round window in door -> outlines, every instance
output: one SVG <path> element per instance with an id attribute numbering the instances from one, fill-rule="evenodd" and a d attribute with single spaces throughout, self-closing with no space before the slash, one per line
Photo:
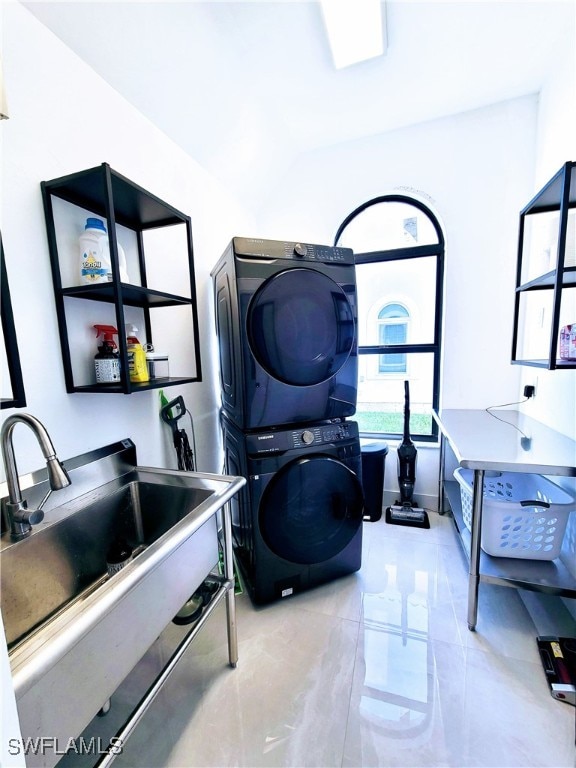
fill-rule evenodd
<path id="1" fill-rule="evenodd" d="M 248 309 L 248 336 L 252 353 L 268 374 L 284 383 L 299 386 L 307 386 L 321 383 L 336 374 L 348 358 L 353 348 L 355 335 L 354 313 L 347 296 L 340 286 L 324 274 L 310 269 L 291 269 L 277 274 L 264 283 L 254 296 Z"/>
<path id="2" fill-rule="evenodd" d="M 312 458 L 302 458 L 285 465 L 272 479 L 266 488 L 261 501 L 259 513 L 260 532 L 268 547 L 278 556 L 295 563 L 312 564 L 325 561 L 341 552 L 353 538 L 362 522 L 363 500 L 361 485 L 356 474 L 339 461 L 330 457 L 318 455 Z"/>

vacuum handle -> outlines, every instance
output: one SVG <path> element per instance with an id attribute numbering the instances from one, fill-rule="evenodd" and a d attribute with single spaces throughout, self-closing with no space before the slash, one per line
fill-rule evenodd
<path id="1" fill-rule="evenodd" d="M 405 379 L 404 384 L 404 392 L 405 396 L 404 403 L 404 415 L 403 434 L 403 438 L 405 443 L 411 443 L 410 432 L 410 404 L 409 381 Z"/>

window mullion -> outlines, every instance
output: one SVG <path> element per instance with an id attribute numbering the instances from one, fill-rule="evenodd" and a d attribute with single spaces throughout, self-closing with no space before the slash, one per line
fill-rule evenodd
<path id="1" fill-rule="evenodd" d="M 424 344 L 405 344 L 383 345 L 367 345 L 358 347 L 358 354 L 368 355 L 373 354 L 406 353 L 418 354 L 425 353 L 436 353 L 439 349 L 439 345 L 432 343 Z"/>
<path id="2" fill-rule="evenodd" d="M 423 245 L 421 246 L 412 246 L 404 248 L 362 253 L 354 253 L 354 259 L 356 264 L 362 264 L 401 260 L 407 260 L 426 257 L 434 258 L 439 256 L 442 252 L 438 245 Z"/>

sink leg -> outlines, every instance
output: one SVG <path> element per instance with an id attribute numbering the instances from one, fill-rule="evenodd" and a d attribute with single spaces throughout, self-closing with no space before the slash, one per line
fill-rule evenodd
<path id="1" fill-rule="evenodd" d="M 236 623 L 236 612 L 234 588 L 234 580 L 228 589 L 226 596 L 227 626 L 228 648 L 230 666 L 235 668 L 237 664 L 238 658 L 237 628 Z"/>
<path id="2" fill-rule="evenodd" d="M 235 594 L 235 584 L 233 554 L 232 536 L 231 515 L 230 503 L 229 502 L 222 508 L 223 527 L 224 569 L 224 575 L 228 585 L 226 595 L 227 629 L 229 660 L 230 666 L 236 667 L 238 659 L 238 651 L 236 617 Z"/>
<path id="3" fill-rule="evenodd" d="M 111 699 L 109 698 L 104 704 L 97 714 L 98 714 L 99 717 L 103 717 L 107 715 L 111 707 Z"/>

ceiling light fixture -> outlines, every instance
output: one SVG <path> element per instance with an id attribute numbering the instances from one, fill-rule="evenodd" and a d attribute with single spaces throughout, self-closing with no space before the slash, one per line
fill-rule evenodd
<path id="1" fill-rule="evenodd" d="M 355 63 L 383 55 L 386 48 L 384 1 L 379 0 L 320 0 L 323 15 L 335 68 L 340 69 Z"/>

